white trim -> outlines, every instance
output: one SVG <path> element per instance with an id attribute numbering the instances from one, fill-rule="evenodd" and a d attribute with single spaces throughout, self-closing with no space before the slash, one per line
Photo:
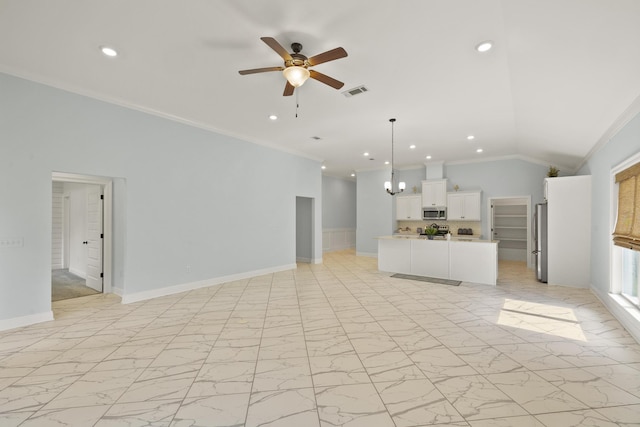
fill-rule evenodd
<path id="1" fill-rule="evenodd" d="M 122 291 L 124 290 L 118 287 L 112 287 L 112 293 L 118 296 L 122 297 L 124 292 Z"/>
<path id="2" fill-rule="evenodd" d="M 524 155 L 503 155 L 505 156 L 486 157 L 474 159 L 457 160 L 444 162 L 444 166 L 455 165 L 473 164 L 491 162 L 509 160 L 521 160 L 532 164 L 536 164 L 547 167 L 552 163 L 550 162 Z M 407 165 L 394 168 L 397 170 L 414 170 L 441 162 L 435 161 L 430 161 L 421 164 Z M 361 168 L 354 170 L 357 172 L 364 172 L 386 170 L 390 170 L 389 164 L 385 166 L 366 168 Z M 567 165 L 559 164 L 553 164 L 557 167 L 562 170 L 570 171 L 570 174 L 574 174 L 576 169 Z"/>
<path id="3" fill-rule="evenodd" d="M 282 271 L 293 270 L 297 268 L 296 264 L 289 264 L 265 269 L 257 270 L 220 277 L 199 281 L 170 286 L 151 290 L 132 293 L 126 293 L 122 295 L 122 303 L 127 304 L 174 294 L 202 288 L 219 285 L 225 283 L 233 281 L 241 280 Z"/>
<path id="4" fill-rule="evenodd" d="M 604 133 L 580 163 L 573 173 L 575 173 L 587 163 L 595 153 L 599 151 L 603 147 L 623 128 L 636 116 L 640 113 L 640 97 L 639 95 L 611 125 Z"/>
<path id="5" fill-rule="evenodd" d="M 316 264 L 321 264 L 323 263 L 323 259 L 321 258 L 314 258 L 311 262 L 311 263 Z"/>
<path id="6" fill-rule="evenodd" d="M 81 278 L 86 279 L 86 272 L 81 271 L 73 268 L 69 268 L 69 273 L 70 273 Z"/>
<path id="7" fill-rule="evenodd" d="M 591 287 L 592 292 L 623 326 L 638 343 L 640 343 L 640 310 L 623 297 L 619 295 L 607 293 L 603 293 L 595 287 Z"/>
<path id="8" fill-rule="evenodd" d="M 356 256 L 362 256 L 376 258 L 378 257 L 378 254 L 376 253 L 360 252 L 356 251 Z"/>
<path id="9" fill-rule="evenodd" d="M 0 320 L 0 331 L 17 328 L 30 325 L 54 320 L 53 312 L 51 311 L 30 315 L 12 318 L 8 319 Z"/>
<path id="10" fill-rule="evenodd" d="M 311 263 L 312 261 L 312 259 L 311 258 L 301 257 L 297 257 L 296 260 L 296 262 L 307 263 Z"/>
<path id="11" fill-rule="evenodd" d="M 104 236 L 103 241 L 103 293 L 109 293 L 113 292 L 112 283 L 113 277 L 112 273 L 113 265 L 113 255 L 112 251 L 113 237 L 113 182 L 113 178 L 53 171 L 52 174 L 52 181 L 57 182 L 67 182 L 102 185 L 103 194 L 103 232 Z"/>

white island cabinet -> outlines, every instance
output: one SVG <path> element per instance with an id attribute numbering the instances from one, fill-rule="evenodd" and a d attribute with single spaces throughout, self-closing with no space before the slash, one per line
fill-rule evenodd
<path id="1" fill-rule="evenodd" d="M 472 241 L 453 239 L 449 241 L 445 240 L 430 240 L 413 236 L 385 236 L 378 238 L 378 269 L 382 271 L 445 279 L 449 279 L 496 286 L 497 277 L 497 241 L 477 240 Z"/>

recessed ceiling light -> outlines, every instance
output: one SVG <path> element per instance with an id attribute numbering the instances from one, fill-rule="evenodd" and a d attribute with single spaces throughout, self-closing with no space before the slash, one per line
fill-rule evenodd
<path id="1" fill-rule="evenodd" d="M 488 40 L 486 41 L 484 41 L 478 44 L 475 48 L 478 52 L 483 53 L 488 51 L 492 48 L 493 44 L 493 42 Z"/>
<path id="2" fill-rule="evenodd" d="M 408 147 L 411 149 L 415 149 L 416 147 L 416 145 L 413 145 L 413 144 Z"/>
<path id="3" fill-rule="evenodd" d="M 363 156 L 369 156 L 369 154 L 370 153 L 367 152 L 363 153 Z"/>
<path id="4" fill-rule="evenodd" d="M 468 135 L 467 138 L 467 140 L 471 140 L 475 139 L 475 136 L 473 135 Z"/>
<path id="5" fill-rule="evenodd" d="M 482 153 L 483 151 L 483 149 L 481 148 L 479 148 L 475 151 L 478 153 Z"/>
<path id="6" fill-rule="evenodd" d="M 387 165 L 391 162 L 388 161 L 385 161 L 384 164 Z"/>
<path id="7" fill-rule="evenodd" d="M 431 155 L 427 155 L 426 158 L 426 159 L 430 159 L 433 157 Z"/>
<path id="8" fill-rule="evenodd" d="M 278 118 L 278 116 L 277 115 L 273 115 L 273 114 L 269 116 L 269 119 L 273 121 L 277 120 Z"/>
<path id="9" fill-rule="evenodd" d="M 321 167 L 322 170 L 325 170 L 326 168 L 325 164 L 324 166 L 323 164 Z"/>
<path id="10" fill-rule="evenodd" d="M 351 177 L 355 177 L 356 176 L 355 173 L 351 173 L 350 175 Z"/>
<path id="11" fill-rule="evenodd" d="M 107 46 L 101 46 L 100 49 L 102 53 L 106 56 L 111 57 L 115 57 L 119 54 L 117 52 L 114 48 Z"/>

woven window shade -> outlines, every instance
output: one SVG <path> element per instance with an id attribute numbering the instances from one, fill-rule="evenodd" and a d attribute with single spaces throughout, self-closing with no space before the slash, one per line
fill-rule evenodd
<path id="1" fill-rule="evenodd" d="M 618 204 L 618 214 L 615 229 L 613 235 L 613 241 L 615 245 L 634 250 L 640 251 L 640 163 L 638 163 L 615 175 L 616 181 L 619 185 Z"/>

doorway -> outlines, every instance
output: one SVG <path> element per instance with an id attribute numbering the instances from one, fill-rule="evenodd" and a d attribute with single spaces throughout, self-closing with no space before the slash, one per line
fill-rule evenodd
<path id="1" fill-rule="evenodd" d="M 312 263 L 314 259 L 314 241 L 313 237 L 314 211 L 314 198 L 296 196 L 296 262 Z"/>
<path id="2" fill-rule="evenodd" d="M 490 221 L 491 238 L 499 241 L 498 246 L 498 260 L 518 261 L 525 262 L 529 269 L 533 268 L 531 252 L 531 196 L 523 197 L 505 197 L 489 198 L 488 203 L 490 211 L 489 217 Z"/>
<path id="3" fill-rule="evenodd" d="M 110 180 L 101 178 L 71 174 L 53 173 L 52 178 L 52 212 L 51 289 L 52 301 L 56 301 L 101 293 L 110 291 L 110 282 L 104 280 L 111 275 L 105 274 L 110 268 L 111 226 L 110 228 L 112 188 Z"/>

